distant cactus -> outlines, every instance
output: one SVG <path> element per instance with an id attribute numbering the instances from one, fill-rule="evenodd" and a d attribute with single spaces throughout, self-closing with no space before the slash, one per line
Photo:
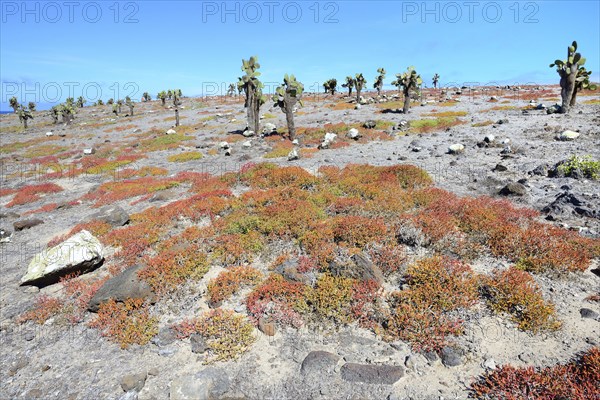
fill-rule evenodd
<path id="1" fill-rule="evenodd" d="M 19 103 L 17 98 L 14 96 L 9 99 L 9 104 L 10 106 L 13 110 L 16 113 L 19 107 Z"/>
<path id="2" fill-rule="evenodd" d="M 274 105 L 280 107 L 285 114 L 290 140 L 294 140 L 296 132 L 293 115 L 293 111 L 296 104 L 298 101 L 302 106 L 302 102 L 301 98 L 303 93 L 304 87 L 302 83 L 296 80 L 295 75 L 288 76 L 287 73 L 284 77 L 284 83 L 277 88 L 276 92 L 273 96 Z"/>
<path id="3" fill-rule="evenodd" d="M 376 80 L 373 86 L 377 91 L 378 96 L 382 95 L 381 94 L 381 91 L 383 87 L 383 82 L 385 78 L 386 74 L 386 72 L 384 68 L 379 68 L 377 71 L 379 75 L 376 78 Z"/>
<path id="4" fill-rule="evenodd" d="M 234 83 L 230 83 L 227 91 L 227 95 L 231 97 L 235 96 L 236 86 Z"/>
<path id="5" fill-rule="evenodd" d="M 28 119 L 33 119 L 33 117 L 31 113 L 28 109 L 21 105 L 20 105 L 17 110 L 16 112 L 19 118 L 20 122 L 22 122 L 24 126 L 25 129 L 27 129 L 27 123 Z"/>
<path id="6" fill-rule="evenodd" d="M 114 104 L 114 100 L 115 99 L 111 98 L 107 101 L 107 105 L 112 105 Z"/>
<path id="7" fill-rule="evenodd" d="M 115 102 L 112 107 L 112 112 L 116 115 L 118 116 L 119 114 L 119 108 L 117 104 Z"/>
<path id="8" fill-rule="evenodd" d="M 169 101 L 170 100 L 171 100 L 173 95 L 173 91 L 172 90 L 168 90 L 166 94 L 166 95 Z"/>
<path id="9" fill-rule="evenodd" d="M 53 119 L 53 123 L 56 124 L 58 123 L 58 118 L 60 114 L 60 106 L 54 106 L 50 109 L 49 114 Z"/>
<path id="10" fill-rule="evenodd" d="M 167 97 L 167 93 L 164 91 L 162 91 L 157 94 L 157 99 L 160 99 L 161 101 L 162 106 L 165 106 Z"/>
<path id="11" fill-rule="evenodd" d="M 357 73 L 355 76 L 354 84 L 356 91 L 356 99 L 358 103 L 359 101 L 361 92 L 364 86 L 367 82 L 365 78 L 363 77 L 362 73 Z"/>
<path id="12" fill-rule="evenodd" d="M 97 102 L 97 105 L 100 106 L 104 105 L 104 103 L 100 98 Z"/>
<path id="13" fill-rule="evenodd" d="M 413 66 L 408 67 L 406 72 L 402 73 L 396 74 L 397 79 L 391 83 L 396 86 L 401 89 L 404 95 L 404 102 L 403 113 L 408 113 L 410 106 L 410 97 L 411 91 L 419 90 L 418 89 L 422 83 L 422 79 L 417 73 Z"/>
<path id="14" fill-rule="evenodd" d="M 86 101 L 82 96 L 79 96 L 76 103 L 77 107 L 82 108 L 83 108 Z"/>
<path id="15" fill-rule="evenodd" d="M 28 110 L 31 112 L 35 112 L 36 110 L 36 104 L 33 102 L 29 102 L 28 105 Z"/>
<path id="16" fill-rule="evenodd" d="M 325 92 L 325 93 L 329 93 L 332 95 L 334 95 L 336 91 L 337 87 L 337 79 L 336 81 L 335 77 L 324 82 L 323 85 Z"/>
<path id="17" fill-rule="evenodd" d="M 348 75 L 345 79 L 345 83 L 341 86 L 348 89 L 348 96 L 351 96 L 352 94 L 352 89 L 354 88 L 355 84 L 355 80 L 353 77 L 349 76 Z"/>
<path id="18" fill-rule="evenodd" d="M 117 99 L 116 105 L 118 109 L 118 113 L 121 113 L 122 110 L 123 100 L 119 99 L 118 101 Z"/>
<path id="19" fill-rule="evenodd" d="M 183 97 L 182 92 L 182 90 L 181 89 L 177 89 L 173 91 L 174 96 L 176 94 L 178 98 L 179 98 Z"/>
<path id="20" fill-rule="evenodd" d="M 74 100 L 72 98 L 68 98 L 66 102 L 65 103 L 58 106 L 58 110 L 59 112 L 62 116 L 63 123 L 68 124 L 70 124 L 74 118 L 75 112 L 74 104 L 72 100 Z"/>
<path id="21" fill-rule="evenodd" d="M 434 89 L 437 89 L 437 85 L 439 81 L 439 74 L 435 73 L 433 77 L 432 76 L 432 81 Z"/>
<path id="22" fill-rule="evenodd" d="M 73 97 L 68 97 L 65 102 L 65 104 L 72 106 L 75 106 L 75 101 Z"/>
<path id="23" fill-rule="evenodd" d="M 247 109 L 248 128 L 258 133 L 259 127 L 259 118 L 260 108 L 266 99 L 262 92 L 264 85 L 258 78 L 261 73 L 257 71 L 260 67 L 256 56 L 252 56 L 249 60 L 242 60 L 242 65 L 241 70 L 246 74 L 243 76 L 238 78 L 238 89 L 243 88 L 245 95 L 245 106 Z"/>
<path id="24" fill-rule="evenodd" d="M 132 102 L 131 98 L 128 96 L 127 96 L 125 101 L 125 105 L 129 107 L 130 111 L 130 116 L 133 116 L 134 114 L 133 110 L 135 106 L 134 102 Z"/>
<path id="25" fill-rule="evenodd" d="M 173 104 L 175 108 L 175 114 L 176 122 L 175 126 L 179 126 L 180 122 L 179 115 L 179 105 L 183 104 L 180 102 L 179 97 L 180 93 L 181 95 L 181 90 L 177 90 L 179 91 L 173 91 L 172 96 L 173 100 Z"/>
<path id="26" fill-rule="evenodd" d="M 144 92 L 142 96 L 142 100 L 143 102 L 147 102 L 151 101 L 151 97 L 148 92 Z"/>
<path id="27" fill-rule="evenodd" d="M 568 47 L 568 55 L 567 60 L 555 60 L 554 63 L 550 64 L 550 67 L 556 67 L 556 70 L 560 76 L 560 80 L 562 104 L 560 112 L 566 114 L 570 111 L 570 107 L 575 104 L 573 97 L 576 90 L 577 81 L 577 77 L 579 74 L 579 68 L 585 64 L 586 59 L 582 57 L 580 53 L 576 53 L 577 47 L 577 42 L 573 41 L 571 46 Z M 585 80 L 584 76 L 579 76 L 581 77 Z"/>

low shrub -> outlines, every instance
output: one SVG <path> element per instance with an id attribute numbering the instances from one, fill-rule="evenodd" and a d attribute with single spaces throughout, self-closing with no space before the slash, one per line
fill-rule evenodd
<path id="1" fill-rule="evenodd" d="M 216 304 L 225 300 L 237 292 L 244 285 L 256 284 L 261 279 L 262 275 L 259 271 L 253 268 L 245 266 L 241 266 L 239 267 L 233 267 L 220 273 L 218 277 L 212 280 L 208 284 L 207 289 L 209 301 Z"/>

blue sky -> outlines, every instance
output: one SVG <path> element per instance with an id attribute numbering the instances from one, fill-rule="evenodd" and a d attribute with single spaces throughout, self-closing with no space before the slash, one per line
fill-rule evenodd
<path id="1" fill-rule="evenodd" d="M 371 89 L 378 67 L 387 69 L 387 85 L 394 79 L 394 74 L 413 64 L 429 86 L 434 73 L 440 73 L 442 85 L 558 83 L 558 74 L 548 66 L 554 59 L 566 57 L 566 48 L 575 38 L 596 82 L 600 65 L 600 6 L 598 1 L 428 1 L 255 1 L 233 2 L 211 1 L 29 1 L 2 1 L 0 39 L 1 110 L 7 110 L 6 100 L 15 93 L 21 102 L 36 101 L 45 109 L 51 101 L 62 101 L 70 94 L 93 99 L 131 96 L 137 100 L 145 90 L 154 97 L 160 89 L 181 88 L 186 96 L 221 92 L 240 75 L 241 59 L 258 54 L 264 83 L 280 83 L 285 73 L 294 73 L 308 91 L 321 90 L 322 81 L 335 77 L 340 84 L 346 75 L 363 72 Z"/>

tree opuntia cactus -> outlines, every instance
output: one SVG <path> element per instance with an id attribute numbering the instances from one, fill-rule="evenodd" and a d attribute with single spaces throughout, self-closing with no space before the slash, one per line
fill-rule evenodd
<path id="1" fill-rule="evenodd" d="M 33 119 L 33 117 L 31 113 L 28 109 L 21 105 L 19 105 L 19 107 L 16 112 L 19 118 L 20 122 L 22 122 L 24 126 L 24 129 L 27 129 L 27 123 L 28 119 Z"/>
<path id="2" fill-rule="evenodd" d="M 83 108 L 85 103 L 86 103 L 86 100 L 81 96 L 79 96 L 77 100 L 77 103 L 76 103 L 79 108 Z"/>
<path id="3" fill-rule="evenodd" d="M 142 96 L 142 101 L 147 102 L 151 101 L 151 97 L 148 92 L 144 92 Z"/>
<path id="4" fill-rule="evenodd" d="M 362 73 L 357 73 L 354 80 L 354 84 L 356 91 L 356 101 L 359 102 L 360 100 L 360 95 L 362 90 L 364 86 L 367 82 Z"/>
<path id="5" fill-rule="evenodd" d="M 284 77 L 283 85 L 281 85 L 276 89 L 276 93 L 273 96 L 274 105 L 280 107 L 285 114 L 290 140 L 294 140 L 296 132 L 293 116 L 293 111 L 296 104 L 299 101 L 301 106 L 302 104 L 301 98 L 304 88 L 302 83 L 296 80 L 295 75 L 288 76 L 287 73 Z"/>
<path id="6" fill-rule="evenodd" d="M 432 76 L 432 81 L 434 89 L 437 89 L 437 85 L 439 81 L 439 74 L 435 73 L 433 77 Z"/>
<path id="7" fill-rule="evenodd" d="M 19 107 L 19 104 L 18 99 L 14 96 L 9 99 L 9 105 L 13 110 L 16 113 Z"/>
<path id="8" fill-rule="evenodd" d="M 353 77 L 349 76 L 348 75 L 345 79 L 345 83 L 341 86 L 348 89 L 348 96 L 351 96 L 352 94 L 352 89 L 354 88 L 355 84 L 355 80 Z"/>
<path id="9" fill-rule="evenodd" d="M 598 88 L 596 84 L 590 82 L 589 78 L 593 71 L 587 71 L 585 67 L 580 66 L 577 73 L 575 87 L 571 100 L 570 105 L 572 107 L 576 105 L 576 97 L 578 92 L 587 89 L 594 91 Z"/>
<path id="10" fill-rule="evenodd" d="M 134 104 L 129 96 L 126 96 L 125 103 L 125 105 L 129 107 L 130 111 L 130 116 L 133 116 L 134 114 L 133 110 L 135 106 L 135 104 Z"/>
<path id="11" fill-rule="evenodd" d="M 167 97 L 167 93 L 164 91 L 162 91 L 157 94 L 157 99 L 160 99 L 161 101 L 162 106 L 165 106 Z"/>
<path id="12" fill-rule="evenodd" d="M 560 77 L 561 95 L 562 103 L 560 112 L 565 114 L 569 112 L 571 105 L 572 99 L 576 89 L 576 81 L 579 70 L 585 63 L 586 59 L 582 57 L 580 53 L 576 52 L 577 48 L 577 42 L 573 41 L 571 46 L 568 47 L 568 56 L 566 60 L 555 60 L 554 63 L 550 64 L 550 67 L 555 67 Z"/>
<path id="13" fill-rule="evenodd" d="M 231 97 L 235 96 L 236 86 L 234 83 L 230 83 L 227 91 L 227 95 Z"/>
<path id="14" fill-rule="evenodd" d="M 377 71 L 379 75 L 376 78 L 375 82 L 373 86 L 377 91 L 379 97 L 381 95 L 381 91 L 383 87 L 383 82 L 385 78 L 386 72 L 384 68 L 379 68 Z"/>
<path id="15" fill-rule="evenodd" d="M 323 85 L 325 92 L 325 93 L 329 93 L 332 95 L 334 95 L 336 91 L 337 85 L 337 79 L 336 81 L 335 77 L 324 82 Z"/>
<path id="16" fill-rule="evenodd" d="M 401 89 L 404 95 L 404 102 L 403 113 L 408 113 L 410 106 L 410 97 L 411 91 L 417 90 L 422 83 L 422 79 L 417 73 L 413 66 L 408 67 L 406 72 L 402 73 L 396 74 L 397 79 L 391 83 Z"/>
<path id="17" fill-rule="evenodd" d="M 100 98 L 97 102 L 97 105 L 100 106 L 104 105 L 104 103 Z"/>
<path id="18" fill-rule="evenodd" d="M 180 121 L 179 118 L 179 105 L 181 105 L 182 104 L 180 100 L 179 101 L 179 96 L 181 92 L 180 90 L 173 91 L 172 95 L 173 99 L 173 103 L 175 110 L 175 116 L 176 122 L 175 126 L 179 126 Z"/>
<path id="19" fill-rule="evenodd" d="M 30 112 L 32 112 L 36 111 L 36 104 L 33 102 L 29 102 L 28 104 L 28 108 Z"/>
<path id="20" fill-rule="evenodd" d="M 259 116 L 260 108 L 266 99 L 262 92 L 264 85 L 258 78 L 261 73 L 257 71 L 260 67 L 256 56 L 252 56 L 249 60 L 242 60 L 242 65 L 241 70 L 246 74 L 238 78 L 238 91 L 241 87 L 245 94 L 245 106 L 247 109 L 247 113 L 248 127 L 256 133 L 259 129 Z"/>
<path id="21" fill-rule="evenodd" d="M 115 99 L 111 98 L 107 101 L 107 105 L 112 105 L 114 104 L 114 100 Z"/>

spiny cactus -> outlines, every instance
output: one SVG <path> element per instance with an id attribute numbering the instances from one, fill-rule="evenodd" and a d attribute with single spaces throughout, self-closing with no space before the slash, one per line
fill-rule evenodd
<path id="1" fill-rule="evenodd" d="M 594 91 L 598 88 L 596 84 L 590 82 L 589 78 L 593 71 L 587 71 L 585 67 L 580 66 L 577 73 L 575 87 L 573 94 L 571 99 L 570 106 L 575 106 L 576 102 L 576 98 L 578 91 L 581 91 L 587 89 Z"/>
<path id="2" fill-rule="evenodd" d="M 28 119 L 33 119 L 33 117 L 30 111 L 22 105 L 19 105 L 19 106 L 16 112 L 19 118 L 20 122 L 22 122 L 24 126 L 25 129 L 27 129 L 27 123 Z"/>
<path id="3" fill-rule="evenodd" d="M 303 93 L 304 87 L 302 83 L 296 80 L 294 75 L 287 76 L 287 73 L 284 77 L 283 85 L 280 85 L 273 96 L 274 105 L 280 107 L 285 114 L 290 140 L 294 140 L 296 131 L 293 116 L 293 111 L 296 104 L 298 101 L 302 106 L 302 102 L 301 98 Z"/>
<path id="4" fill-rule="evenodd" d="M 9 104 L 10 106 L 13 110 L 16 113 L 19 107 L 19 103 L 17 98 L 14 96 L 9 99 Z"/>
<path id="5" fill-rule="evenodd" d="M 170 101 L 172 98 L 173 94 L 172 90 L 168 90 L 166 94 L 167 97 Z"/>
<path id="6" fill-rule="evenodd" d="M 33 102 L 29 102 L 28 104 L 28 108 L 30 112 L 35 112 L 36 110 L 36 104 Z"/>
<path id="7" fill-rule="evenodd" d="M 173 103 L 175 110 L 175 116 L 176 122 L 175 126 L 179 126 L 180 122 L 179 115 L 179 105 L 183 104 L 182 103 L 179 99 L 180 93 L 181 95 L 181 90 L 174 90 L 172 94 L 173 99 Z"/>
<path id="8" fill-rule="evenodd" d="M 341 86 L 348 89 L 348 96 L 351 96 L 352 94 L 352 89 L 354 88 L 355 84 L 355 80 L 353 77 L 349 76 L 348 75 L 345 79 L 345 83 Z"/>
<path id="9" fill-rule="evenodd" d="M 571 104 L 576 85 L 576 81 L 579 70 L 585 63 L 586 59 L 582 57 L 580 53 L 576 52 L 577 48 L 577 42 L 573 41 L 571 46 L 568 47 L 568 55 L 566 60 L 555 60 L 554 63 L 550 64 L 550 67 L 555 67 L 560 77 L 561 95 L 562 103 L 560 112 L 565 114 L 569 112 Z"/>
<path id="10" fill-rule="evenodd" d="M 329 93 L 332 95 L 334 95 L 336 91 L 337 87 L 337 79 L 336 81 L 335 77 L 324 82 L 323 85 L 325 92 L 325 93 Z"/>
<path id="11" fill-rule="evenodd" d="M 385 78 L 386 74 L 386 72 L 384 68 L 380 68 L 378 70 L 377 69 L 378 75 L 373 86 L 377 91 L 378 96 L 382 95 L 381 94 L 381 91 L 383 87 L 383 82 Z"/>
<path id="12" fill-rule="evenodd" d="M 65 102 L 65 104 L 70 105 L 68 106 L 73 106 L 74 108 L 75 104 L 75 101 L 73 97 L 68 97 Z"/>
<path id="13" fill-rule="evenodd" d="M 119 108 L 117 104 L 115 102 L 112 107 L 112 112 L 116 115 L 118 116 L 119 114 Z"/>
<path id="14" fill-rule="evenodd" d="M 135 106 L 135 104 L 134 104 L 129 96 L 126 96 L 125 103 L 125 105 L 129 107 L 130 111 L 130 116 L 133 116 L 134 114 L 133 110 Z"/>
<path id="15" fill-rule="evenodd" d="M 406 72 L 402 73 L 396 74 L 397 79 L 391 83 L 401 89 L 404 95 L 404 102 L 403 113 L 408 113 L 410 106 L 410 92 L 418 89 L 422 83 L 422 79 L 417 73 L 413 66 L 408 67 Z"/>
<path id="16" fill-rule="evenodd" d="M 58 109 L 61 115 L 62 115 L 63 123 L 68 124 L 70 124 L 74 118 L 75 113 L 75 109 L 74 104 L 72 100 L 72 98 L 68 98 L 66 102 L 65 103 L 58 106 Z M 71 101 L 68 100 L 71 99 Z"/>
<path id="17" fill-rule="evenodd" d="M 162 91 L 157 94 L 157 99 L 160 99 L 161 101 L 162 106 L 165 106 L 167 97 L 167 93 L 164 91 Z"/>
<path id="18" fill-rule="evenodd" d="M 367 82 L 362 73 L 357 73 L 354 80 L 354 84 L 356 91 L 356 101 L 359 102 L 361 92 L 364 86 Z"/>
<path id="19" fill-rule="evenodd" d="M 118 101 L 117 99 L 116 105 L 118 109 L 118 113 L 121 113 L 122 106 L 123 104 L 123 100 L 119 99 Z"/>
<path id="20" fill-rule="evenodd" d="M 143 102 L 147 102 L 151 101 L 151 97 L 148 92 L 144 92 L 142 96 L 142 100 Z"/>
<path id="21" fill-rule="evenodd" d="M 248 127 L 255 132 L 258 132 L 259 128 L 259 116 L 260 108 L 266 99 L 262 92 L 264 85 L 258 78 L 261 73 L 257 71 L 260 67 L 256 56 L 252 56 L 249 60 L 242 60 L 242 65 L 241 70 L 246 74 L 238 78 L 238 89 L 243 88 L 245 95 L 245 106 L 247 110 Z"/>
<path id="22" fill-rule="evenodd" d="M 100 106 L 104 105 L 104 103 L 100 98 L 97 102 L 97 105 Z"/>
<path id="23" fill-rule="evenodd" d="M 235 96 L 236 86 L 234 83 L 230 83 L 227 91 L 227 95 L 231 97 Z"/>
<path id="24" fill-rule="evenodd" d="M 437 89 L 437 85 L 439 81 L 440 76 L 438 75 L 440 74 L 435 73 L 433 77 L 432 76 L 432 81 L 434 89 Z"/>
<path id="25" fill-rule="evenodd" d="M 53 123 L 56 124 L 58 123 L 58 118 L 60 114 L 60 106 L 54 106 L 50 109 L 49 114 L 53 119 Z"/>
<path id="26" fill-rule="evenodd" d="M 114 100 L 115 99 L 111 98 L 107 101 L 107 105 L 112 105 L 114 104 Z"/>
<path id="27" fill-rule="evenodd" d="M 86 101 L 82 96 L 79 96 L 77 100 L 77 107 L 82 108 L 83 108 Z"/>

